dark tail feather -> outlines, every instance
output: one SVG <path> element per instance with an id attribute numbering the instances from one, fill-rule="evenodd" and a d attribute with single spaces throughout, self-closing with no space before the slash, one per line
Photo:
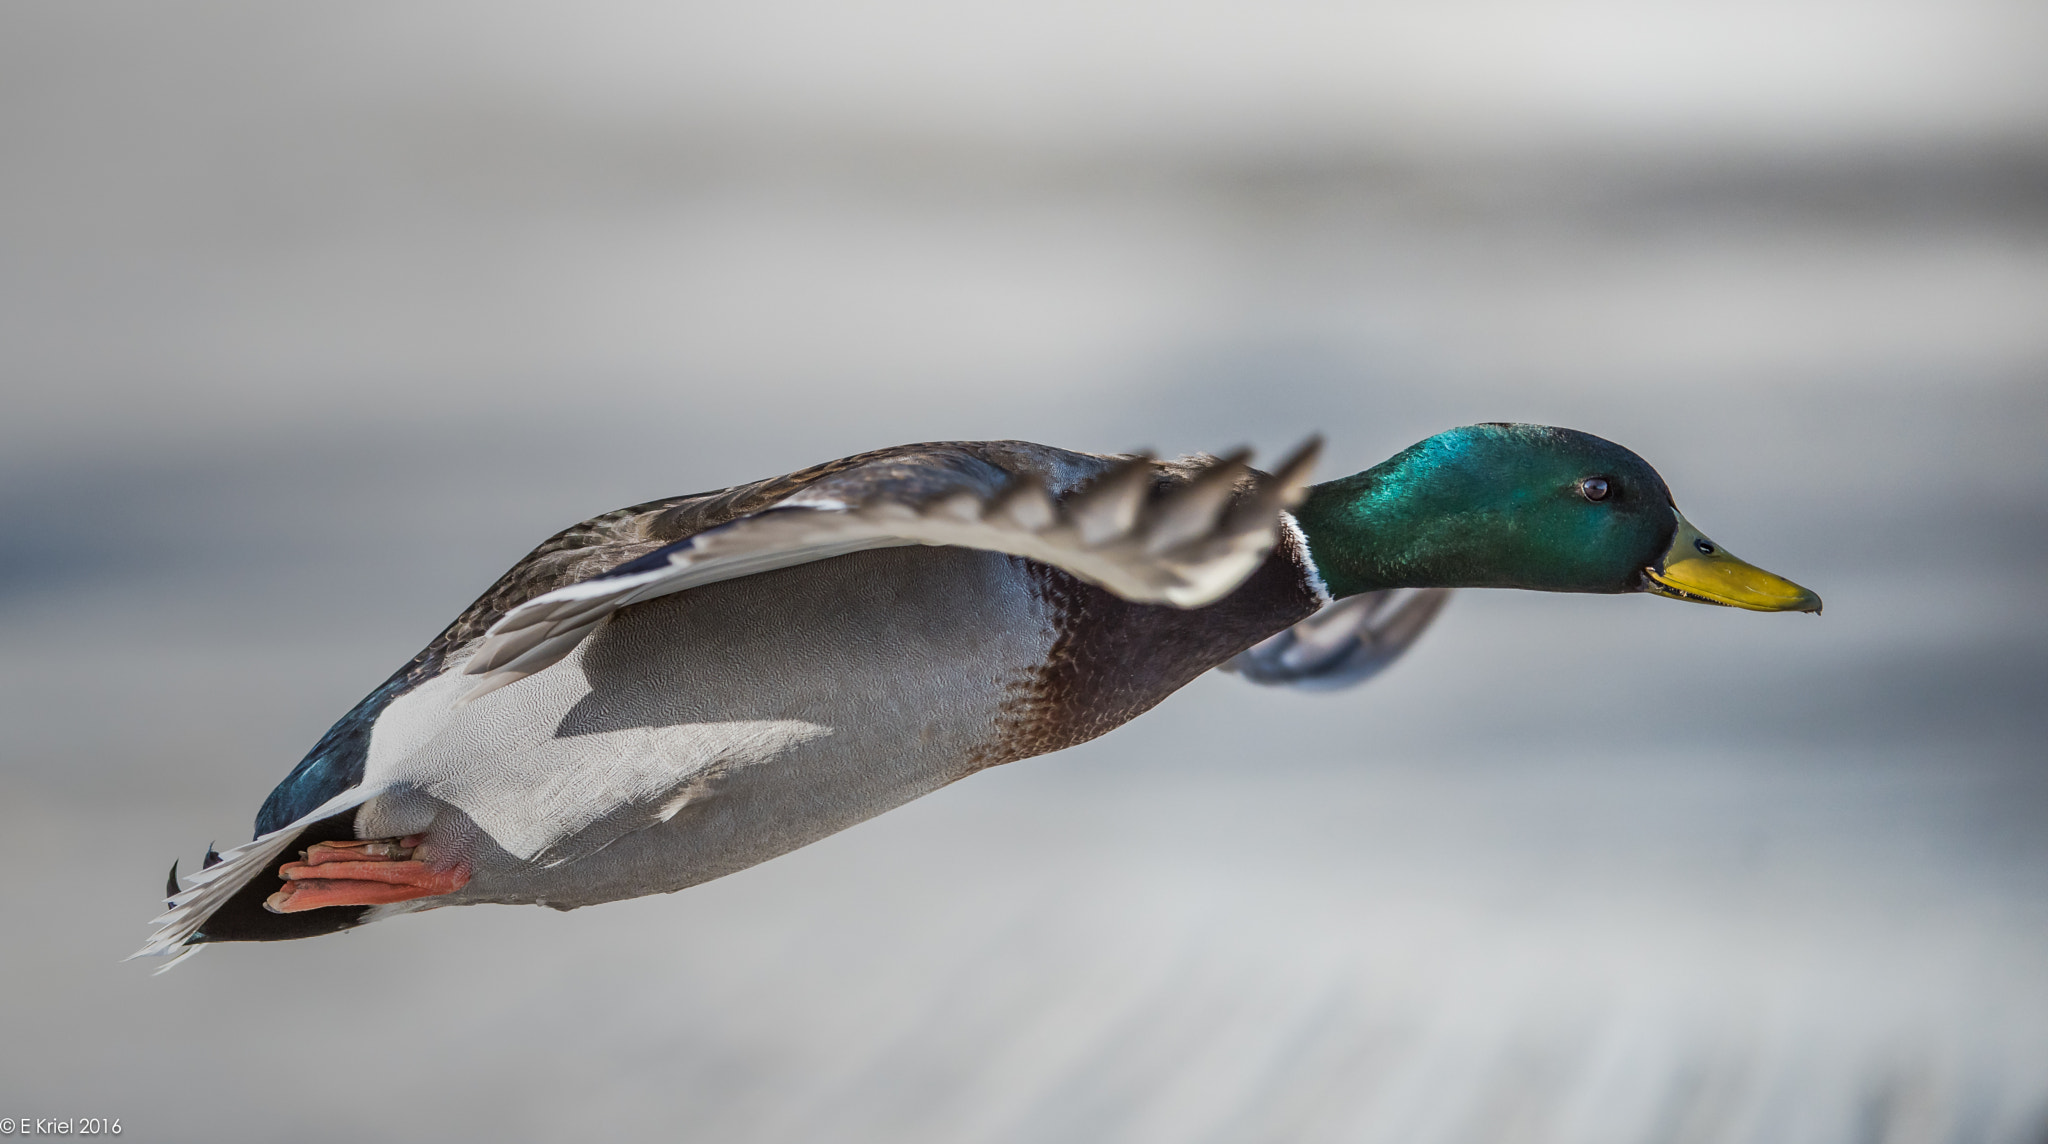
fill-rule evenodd
<path id="1" fill-rule="evenodd" d="M 289 914 L 273 914 L 262 903 L 285 884 L 274 868 L 255 875 L 244 887 L 206 919 L 200 932 L 190 940 L 194 944 L 213 942 L 285 940 L 316 936 L 359 926 L 369 906 L 342 906 Z M 354 838 L 354 807 L 307 826 L 290 845 L 290 850 L 300 850 L 319 842 Z M 209 865 L 221 860 L 209 846 Z"/>

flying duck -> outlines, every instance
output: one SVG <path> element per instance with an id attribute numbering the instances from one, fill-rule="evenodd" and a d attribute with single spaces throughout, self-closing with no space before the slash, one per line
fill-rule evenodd
<path id="1" fill-rule="evenodd" d="M 209 943 L 306 938 L 436 906 L 518 902 L 566 909 L 686 888 L 781 855 L 977 772 L 1090 740 L 1138 716 L 1202 673 L 1218 667 L 1262 684 L 1328 689 L 1359 682 L 1402 654 L 1460 586 L 1658 595 L 1755 611 L 1820 611 L 1816 594 L 1732 557 L 1683 518 L 1658 472 L 1629 450 L 1581 431 L 1495 422 L 1446 431 L 1356 475 L 1311 486 L 1314 439 L 1269 474 L 1247 466 L 1245 454 L 1164 461 L 1006 441 L 917 444 L 868 452 L 768 480 L 621 508 L 555 534 L 514 566 L 418 654 L 338 721 L 261 805 L 253 841 L 216 855 L 186 881 L 172 865 L 167 911 L 139 955 L 182 957 Z"/>

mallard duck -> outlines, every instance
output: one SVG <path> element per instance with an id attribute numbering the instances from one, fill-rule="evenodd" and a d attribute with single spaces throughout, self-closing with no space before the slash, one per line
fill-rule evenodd
<path id="1" fill-rule="evenodd" d="M 1356 475 L 1311 486 L 1314 440 L 1268 474 L 1248 467 L 1245 454 L 1172 460 L 1088 454 L 1018 441 L 925 443 L 869 452 L 757 483 L 635 505 L 584 521 L 545 541 L 328 731 L 260 807 L 253 842 L 215 854 L 185 883 L 172 865 L 168 910 L 139 956 L 187 954 L 207 943 L 307 938 L 434 906 L 522 902 L 564 909 L 682 889 L 781 855 L 986 768 L 1083 743 L 1137 717 L 1204 672 L 1220 667 L 1262 684 L 1325 688 L 1357 682 L 1385 666 L 1417 638 L 1455 587 L 1494 587 L 1593 593 L 1641 592 L 1756 611 L 1820 611 L 1816 594 L 1732 557 L 1681 516 L 1658 472 L 1628 449 L 1573 429 L 1493 423 L 1448 430 Z"/>

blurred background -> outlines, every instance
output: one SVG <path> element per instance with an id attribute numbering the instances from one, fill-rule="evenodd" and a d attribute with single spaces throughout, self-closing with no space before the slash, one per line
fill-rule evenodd
<path id="1" fill-rule="evenodd" d="M 2048 8 L 2031 0 L 969 2 L 155 4 L 20 0 L 0 8 L 0 1020 L 0 1115 L 118 1117 L 137 1140 L 1241 1141 L 2042 1143 L 2048 1124 Z M 159 979 L 118 961 L 145 938 L 170 861 L 246 838 L 258 802 L 321 732 L 541 537 L 594 512 L 910 440 L 1017 436 L 1087 450 L 1278 450 L 1321 430 L 1329 476 L 1359 469 L 1440 428 L 1495 418 L 1568 424 L 1649 457 L 1708 534 L 1825 595 L 1826 617 L 1751 615 L 1649 599 L 1464 592 L 1410 658 L 1359 691 L 1303 696 L 1207 676 L 1139 722 L 1080 749 L 995 770 L 795 854 L 682 894 L 571 913 L 491 907 L 426 914 L 336 938 L 219 948 Z"/>

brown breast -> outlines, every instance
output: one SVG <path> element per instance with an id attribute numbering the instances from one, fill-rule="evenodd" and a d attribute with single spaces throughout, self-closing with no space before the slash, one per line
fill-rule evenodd
<path id="1" fill-rule="evenodd" d="M 974 761 L 977 769 L 1056 751 L 1097 737 L 1145 712 L 1179 688 L 1257 642 L 1315 613 L 1321 602 L 1308 585 L 1300 555 L 1284 541 L 1243 585 L 1214 604 L 1192 609 L 1134 603 L 1049 566 L 1022 560 L 1053 623 L 1055 636 L 1044 665 L 1013 686 L 998 716 L 997 733 Z"/>

